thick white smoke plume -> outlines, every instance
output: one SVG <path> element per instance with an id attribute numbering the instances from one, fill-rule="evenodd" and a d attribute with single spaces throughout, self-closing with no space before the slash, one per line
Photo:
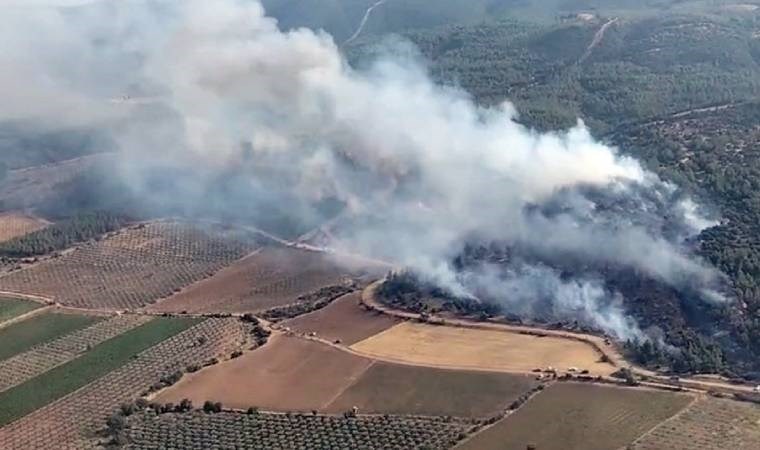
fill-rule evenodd
<path id="1" fill-rule="evenodd" d="M 123 174 L 137 192 L 152 195 L 141 176 L 150 167 L 178 167 L 197 171 L 193 186 L 179 185 L 177 196 L 190 196 L 203 203 L 204 183 L 211 183 L 217 171 L 246 170 L 245 181 L 266 196 L 271 178 L 304 204 L 334 197 L 348 205 L 340 242 L 350 250 L 411 267 L 457 293 L 488 292 L 520 312 L 537 297 L 551 297 L 552 307 L 566 316 L 572 312 L 621 338 L 637 334 L 637 329 L 597 280 L 563 280 L 548 266 L 526 264 L 504 272 L 484 270 L 462 276 L 450 264 L 468 241 L 499 242 L 552 258 L 561 255 L 630 268 L 679 289 L 689 285 L 696 296 L 720 298 L 711 290 L 720 275 L 684 251 L 682 242 L 709 224 L 698 215 L 696 206 L 631 159 L 594 140 L 582 123 L 567 131 L 541 134 L 516 123 L 516 111 L 508 102 L 498 108 L 480 108 L 462 91 L 433 83 L 422 66 L 410 58 L 383 58 L 362 72 L 350 68 L 330 35 L 305 29 L 282 32 L 257 1 L 227 0 L 122 1 L 81 8 L 13 8 L 0 19 L 0 97 L 5 105 L 0 120 L 27 120 L 74 126 L 98 124 L 108 128 L 121 149 Z M 658 220 L 659 209 L 668 208 L 669 220 Z M 261 203 L 259 198 L 250 198 L 250 209 Z M 627 205 L 622 212 L 613 209 L 620 201 Z"/>

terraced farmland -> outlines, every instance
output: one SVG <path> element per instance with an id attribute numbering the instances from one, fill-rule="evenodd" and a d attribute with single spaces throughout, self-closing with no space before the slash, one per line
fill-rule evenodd
<path id="1" fill-rule="evenodd" d="M 326 286 L 340 284 L 349 274 L 349 270 L 339 266 L 326 255 L 314 252 L 286 247 L 267 247 L 256 253 L 219 272 L 214 276 L 198 283 L 164 301 L 152 306 L 151 310 L 163 312 L 180 312 L 185 311 L 193 313 L 226 312 L 255 312 L 296 302 L 298 297 Z"/>
<path id="2" fill-rule="evenodd" d="M 694 399 L 688 395 L 646 390 L 573 383 L 559 383 L 551 386 L 526 403 L 515 413 L 506 417 L 494 426 L 478 433 L 459 447 L 464 450 L 524 449 L 531 445 L 540 450 L 606 450 L 624 447 L 661 422 L 677 413 Z"/>
<path id="3" fill-rule="evenodd" d="M 101 242 L 88 243 L 65 255 L 0 278 L 0 290 L 32 294 L 52 298 L 67 306 L 112 310 L 135 309 L 151 303 L 201 279 L 212 275 L 217 271 L 255 249 L 255 241 L 250 234 L 213 227 L 197 227 L 182 223 L 158 222 L 129 228 Z"/>
<path id="4" fill-rule="evenodd" d="M 134 450 L 164 448 L 198 449 L 221 448 L 302 449 L 328 448 L 363 449 L 447 449 L 457 442 L 460 435 L 473 427 L 471 422 L 438 418 L 393 416 L 361 416 L 353 418 L 298 414 L 290 415 L 266 413 L 249 414 L 226 412 L 209 414 L 201 412 L 156 415 L 148 411 L 131 416 L 125 430 L 125 437 L 130 443 L 125 448 Z"/>
<path id="5" fill-rule="evenodd" d="M 760 405 L 706 397 L 700 399 L 673 418 L 664 422 L 635 442 L 631 447 L 636 450 L 658 450 L 662 449 L 677 450 L 755 450 L 760 448 Z"/>
<path id="6" fill-rule="evenodd" d="M 75 449 L 95 448 L 99 440 L 95 433 L 103 427 L 106 419 L 123 403 L 133 400 L 163 376 L 167 376 L 192 364 L 200 364 L 212 358 L 219 358 L 238 348 L 246 341 L 248 332 L 245 325 L 239 319 L 208 319 L 142 352 L 119 367 L 80 389 L 65 396 L 0 429 L 0 448 L 42 448 Z"/>
<path id="7" fill-rule="evenodd" d="M 75 358 L 92 347 L 151 320 L 151 316 L 123 315 L 98 322 L 86 328 L 65 335 L 51 342 L 38 346 L 0 362 L 0 392 L 30 379 Z"/>
<path id="8" fill-rule="evenodd" d="M 0 361 L 26 351 L 35 346 L 46 343 L 72 332 L 89 326 L 101 320 L 101 317 L 57 313 L 48 311 L 42 313 L 0 329 Z"/>
<path id="9" fill-rule="evenodd" d="M 27 300 L 15 298 L 0 297 L 0 324 L 9 320 L 27 313 L 43 306 L 43 304 Z"/>

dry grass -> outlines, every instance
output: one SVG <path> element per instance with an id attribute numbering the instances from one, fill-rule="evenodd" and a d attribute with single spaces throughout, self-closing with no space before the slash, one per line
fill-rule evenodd
<path id="1" fill-rule="evenodd" d="M 271 410 L 288 411 L 308 411 L 321 409 L 335 398 L 370 366 L 371 360 L 355 356 L 319 343 L 298 338 L 274 334 L 267 345 L 233 360 L 221 363 L 185 377 L 178 383 L 160 394 L 156 400 L 163 402 L 178 402 L 187 397 L 195 404 L 202 404 L 207 400 L 222 402 L 227 407 L 244 409 L 253 406 Z"/>
<path id="2" fill-rule="evenodd" d="M 325 286 L 339 284 L 350 273 L 345 269 L 340 267 L 326 255 L 314 252 L 285 247 L 269 247 L 219 272 L 209 279 L 204 280 L 153 306 L 151 310 L 165 312 L 180 312 L 185 311 L 195 313 L 218 312 L 255 312 L 296 302 L 298 296 L 314 291 Z"/>
<path id="3" fill-rule="evenodd" d="M 589 370 L 591 374 L 608 375 L 616 369 L 610 364 L 599 361 L 601 356 L 591 345 L 576 340 L 553 337 L 543 337 L 502 331 L 440 326 L 410 322 L 405 322 L 351 346 L 356 352 L 391 361 L 434 366 L 512 372 L 528 372 L 536 368 L 552 367 L 563 370 L 572 367 Z"/>
<path id="4" fill-rule="evenodd" d="M 0 216 L 0 242 L 4 242 L 12 239 L 41 229 L 47 226 L 48 222 L 35 217 L 17 213 L 2 213 Z"/>
<path id="5" fill-rule="evenodd" d="M 356 405 L 361 413 L 376 413 L 471 417 L 483 417 L 493 415 L 506 408 L 521 395 L 526 393 L 537 385 L 532 376 L 440 369 L 377 362 L 358 380 L 325 409 L 326 412 L 338 413 L 349 410 Z"/>
<path id="6" fill-rule="evenodd" d="M 693 400 L 692 396 L 647 390 L 572 383 L 559 383 L 550 387 L 532 399 L 516 412 L 462 444 L 459 448 L 463 450 L 484 450 L 525 449 L 529 444 L 540 450 L 609 450 L 624 447 L 659 423 L 675 414 Z M 667 446 L 658 449 L 672 448 Z"/>
<path id="7" fill-rule="evenodd" d="M 678 450 L 755 450 L 760 448 L 760 406 L 748 403 L 705 397 L 694 403 L 680 414 L 665 422 L 637 441 L 632 447 L 638 450 L 657 450 L 661 449 Z"/>
<path id="8" fill-rule="evenodd" d="M 335 301 L 326 307 L 283 323 L 283 326 L 305 334 L 314 333 L 320 338 L 333 342 L 338 341 L 346 345 L 351 345 L 385 330 L 398 323 L 399 320 L 387 315 L 378 312 L 368 311 L 359 305 L 361 293 L 357 292 L 345 296 Z"/>

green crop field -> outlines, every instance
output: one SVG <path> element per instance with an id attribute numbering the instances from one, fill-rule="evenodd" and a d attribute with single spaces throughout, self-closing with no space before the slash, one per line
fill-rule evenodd
<path id="1" fill-rule="evenodd" d="M 0 427 L 5 425 L 68 394 L 123 365 L 140 352 L 198 323 L 199 319 L 157 318 L 147 323 L 94 347 L 80 357 L 53 369 L 20 385 L 0 393 Z"/>
<path id="2" fill-rule="evenodd" d="M 0 323 L 4 322 L 44 306 L 42 304 L 22 299 L 12 298 L 0 297 Z"/>
<path id="3" fill-rule="evenodd" d="M 23 352 L 37 345 L 45 343 L 72 332 L 86 327 L 102 319 L 101 317 L 52 313 L 44 313 L 0 329 L 0 361 Z"/>

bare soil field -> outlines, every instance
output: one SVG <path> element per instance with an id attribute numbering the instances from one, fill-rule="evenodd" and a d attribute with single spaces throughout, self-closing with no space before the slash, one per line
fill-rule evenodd
<path id="1" fill-rule="evenodd" d="M 369 413 L 453 416 L 462 417 L 483 417 L 492 415 L 507 408 L 512 402 L 535 387 L 537 383 L 534 378 L 526 375 L 518 375 L 441 369 L 400 365 L 381 362 L 377 362 L 370 367 L 362 377 L 325 408 L 325 412 L 338 413 L 350 410 L 354 405 L 359 408 L 360 413 Z"/>
<path id="2" fill-rule="evenodd" d="M 404 322 L 356 344 L 350 348 L 368 356 L 391 361 L 444 367 L 512 372 L 529 372 L 536 368 L 552 367 L 559 370 L 566 370 L 571 367 L 588 370 L 595 375 L 608 375 L 615 370 L 613 365 L 600 361 L 601 356 L 595 348 L 581 341 L 548 336 L 539 336 L 502 331 L 434 325 L 412 322 Z"/>
<path id="3" fill-rule="evenodd" d="M 530 444 L 541 450 L 606 450 L 624 447 L 661 422 L 679 412 L 694 399 L 689 395 L 637 389 L 574 383 L 556 383 L 530 400 L 515 413 L 506 417 L 492 427 L 477 434 L 457 448 L 461 449 L 494 450 L 512 449 L 523 450 Z"/>
<path id="4" fill-rule="evenodd" d="M 345 345 L 351 345 L 383 331 L 399 323 L 398 319 L 381 313 L 364 309 L 360 304 L 361 293 L 357 292 L 342 297 L 326 307 L 302 316 L 283 322 L 282 326 L 304 334 L 315 333 L 317 337 L 333 342 L 339 341 Z"/>
<path id="5" fill-rule="evenodd" d="M 209 312 L 255 312 L 296 302 L 298 296 L 314 291 L 325 286 L 338 284 L 349 275 L 349 271 L 339 266 L 326 254 L 286 247 L 267 247 L 208 278 L 151 307 L 151 311 L 200 313 Z"/>
<path id="6" fill-rule="evenodd" d="M 183 287 L 208 276 L 253 250 L 255 246 L 253 238 L 242 233 L 216 227 L 203 227 L 177 222 L 158 222 L 126 229 L 100 242 L 89 242 L 64 255 L 0 277 L 0 290 L 37 295 L 53 299 L 67 306 L 95 309 L 116 310 L 138 308 L 170 295 Z"/>
<path id="7" fill-rule="evenodd" d="M 245 409 L 252 406 L 269 410 L 286 411 L 305 411 L 318 410 L 330 403 L 348 386 L 362 375 L 373 362 L 369 359 L 361 358 L 320 343 L 289 336 L 274 334 L 265 346 L 242 356 L 205 369 L 197 373 L 188 375 L 175 385 L 160 393 L 156 400 L 160 402 L 179 402 L 186 397 L 201 406 L 206 400 L 222 402 L 225 407 Z"/>
<path id="8" fill-rule="evenodd" d="M 709 397 L 704 397 L 695 402 L 679 414 L 661 424 L 635 442 L 631 447 L 638 450 L 721 450 L 725 449 L 740 450 L 755 450 L 760 448 L 760 406 L 753 404 Z"/>
<path id="9" fill-rule="evenodd" d="M 38 230 L 43 228 L 49 224 L 47 221 L 28 215 L 17 213 L 0 213 L 0 242 L 4 242 L 9 240 Z"/>

